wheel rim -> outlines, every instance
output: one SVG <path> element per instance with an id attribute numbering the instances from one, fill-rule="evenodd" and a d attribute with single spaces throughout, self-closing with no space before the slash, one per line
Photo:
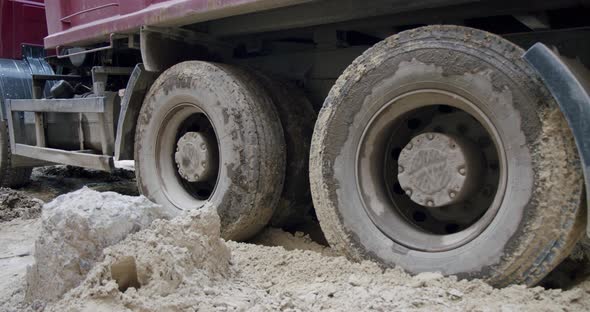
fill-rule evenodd
<path id="1" fill-rule="evenodd" d="M 161 192 L 179 209 L 188 209 L 198 207 L 213 196 L 218 183 L 220 157 L 218 139 L 213 125 L 210 119 L 200 107 L 193 103 L 182 103 L 167 111 L 158 129 L 155 145 L 156 172 L 161 186 Z"/>
<path id="2" fill-rule="evenodd" d="M 375 226 L 392 240 L 410 249 L 431 252 L 439 252 L 457 248 L 471 241 L 484 231 L 494 218 L 500 208 L 506 189 L 507 172 L 504 148 L 497 130 L 478 104 L 454 93 L 435 89 L 423 89 L 402 94 L 383 106 L 370 120 L 364 130 L 358 145 L 356 160 L 356 180 L 363 206 Z M 452 142 L 461 146 L 461 153 L 438 147 L 440 142 Z M 469 161 L 468 172 L 465 165 L 457 166 L 462 161 Z M 441 173 L 448 173 L 455 178 L 449 178 Z M 412 163 L 421 165 L 412 169 Z"/>

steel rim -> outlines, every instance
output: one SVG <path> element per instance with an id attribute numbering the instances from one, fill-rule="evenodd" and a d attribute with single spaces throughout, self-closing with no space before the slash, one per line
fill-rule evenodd
<path id="1" fill-rule="evenodd" d="M 197 105 L 193 103 L 180 103 L 167 112 L 161 122 L 157 133 L 154 152 L 157 177 L 160 183 L 162 193 L 166 196 L 168 200 L 178 208 L 183 210 L 198 207 L 211 198 L 215 192 L 219 178 L 219 172 L 220 154 L 218 140 L 214 126 L 207 114 Z M 205 181 L 192 182 L 182 176 L 177 159 L 178 144 L 185 134 L 197 131 L 207 136 L 211 142 L 212 157 L 207 158 L 213 168 L 213 172 Z"/>
<path id="2" fill-rule="evenodd" d="M 440 252 L 457 248 L 471 241 L 481 234 L 493 220 L 501 206 L 506 188 L 507 171 L 504 147 L 500 136 L 493 124 L 482 109 L 483 105 L 452 92 L 435 89 L 422 89 L 401 94 L 382 107 L 367 123 L 358 143 L 355 165 L 356 181 L 363 207 L 375 226 L 390 239 L 410 249 L 429 252 Z M 472 193 L 459 203 L 434 208 L 413 201 L 399 183 L 398 176 L 398 161 L 403 148 L 415 137 L 427 133 L 443 133 L 471 141 L 482 149 L 482 171 L 477 178 L 479 183 Z"/>

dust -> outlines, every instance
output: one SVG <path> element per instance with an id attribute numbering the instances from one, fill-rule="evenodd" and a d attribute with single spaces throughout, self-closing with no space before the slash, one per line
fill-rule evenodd
<path id="1" fill-rule="evenodd" d="M 14 190 L 9 188 L 0 188 L 0 221 L 9 221 L 18 218 L 27 219 L 31 219 L 39 217 L 41 213 L 41 209 L 44 202 L 23 192 Z"/>
<path id="2" fill-rule="evenodd" d="M 24 311 L 26 306 L 23 302 L 25 290 L 25 275 L 27 266 L 33 264 L 34 260 L 32 255 L 34 243 L 39 234 L 40 224 L 40 219 L 28 219 L 26 220 L 18 218 L 11 221 L 0 223 L 0 311 Z"/>
<path id="3" fill-rule="evenodd" d="M 288 311 L 390 311 L 405 310 L 428 311 L 590 311 L 590 280 L 580 271 L 580 263 L 587 263 L 586 241 L 581 242 L 571 258 L 543 282 L 544 287 L 565 287 L 569 290 L 518 286 L 496 289 L 481 281 L 458 280 L 454 277 L 444 277 L 438 273 L 427 273 L 411 276 L 399 269 L 386 269 L 370 261 L 355 263 L 335 254 L 330 248 L 316 242 L 321 241 L 314 229 L 291 233 L 269 227 L 248 243 L 225 242 L 219 236 L 219 219 L 211 206 L 168 220 L 155 220 L 147 229 L 132 228 L 123 240 L 112 240 L 99 246 L 76 242 L 75 235 L 94 235 L 89 231 L 79 231 L 75 234 L 46 234 L 39 219 L 24 220 L 19 218 L 0 225 L 0 311 Z M 84 246 L 100 255 L 91 263 L 81 266 L 85 271 L 77 277 L 78 283 L 58 301 L 44 300 L 25 301 L 26 285 L 25 271 L 27 266 L 33 265 L 33 242 L 40 234 L 47 239 L 55 238 L 71 248 L 68 238 L 78 247 Z M 137 198 L 87 190 L 93 200 L 72 192 L 54 203 L 54 208 L 77 206 L 80 210 L 106 201 L 114 210 Z M 56 280 L 63 278 L 68 266 L 44 259 Z M 98 209 L 99 214 L 86 219 L 124 221 L 129 217 L 113 217 L 107 211 Z M 49 289 L 54 288 L 55 281 L 35 282 L 29 278 L 29 286 Z M 68 227 L 80 230 L 82 221 L 64 216 L 62 220 L 69 220 Z M 95 232 L 97 241 L 110 230 Z M 62 253 L 73 259 L 81 257 L 69 252 Z M 76 173 L 71 176 L 76 179 L 87 173 Z"/>
<path id="4" fill-rule="evenodd" d="M 301 249 L 318 249 L 303 236 L 272 230 L 262 234 L 262 238 L 275 234 L 282 238 L 270 242 L 287 241 L 290 251 L 280 246 L 272 247 L 221 240 L 219 234 L 219 219 L 211 209 L 194 211 L 170 221 L 158 220 L 150 228 L 131 235 L 120 243 L 105 250 L 105 259 L 96 266 L 81 285 L 68 293 L 61 301 L 48 307 L 48 311 L 249 311 L 395 311 L 400 310 L 441 311 L 586 311 L 590 309 L 590 284 L 586 283 L 567 291 L 538 287 L 512 286 L 497 290 L 480 280 L 468 281 L 427 272 L 412 277 L 400 269 L 385 269 L 370 261 L 356 263 L 339 256 L 328 256 L 316 251 Z M 135 266 L 125 265 L 129 269 L 124 281 L 137 280 L 136 287 L 129 287 L 130 283 L 118 284 L 119 276 L 113 276 L 113 269 L 122 262 L 133 262 Z M 260 239 L 267 243 L 269 239 Z"/>
<path id="5" fill-rule="evenodd" d="M 197 210 L 192 210 L 181 216 L 170 221 L 157 219 L 150 228 L 131 235 L 121 243 L 105 249 L 105 260 L 95 266 L 81 286 L 67 294 L 61 302 L 49 308 L 49 311 L 81 311 L 126 310 L 157 311 L 182 310 L 191 306 L 194 300 L 216 292 L 212 287 L 227 280 L 230 276 L 230 251 L 220 236 L 220 221 L 215 209 L 209 205 Z M 208 307 L 207 302 L 201 302 L 199 306 Z"/>
<path id="6" fill-rule="evenodd" d="M 249 243 L 266 246 L 281 246 L 287 250 L 308 250 L 317 252 L 327 256 L 334 256 L 337 254 L 332 249 L 325 245 L 321 245 L 312 239 L 309 234 L 301 232 L 290 233 L 278 228 L 268 227 L 249 241 Z"/>

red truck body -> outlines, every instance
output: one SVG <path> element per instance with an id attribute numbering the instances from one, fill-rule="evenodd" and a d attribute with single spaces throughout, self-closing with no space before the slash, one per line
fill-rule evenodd
<path id="1" fill-rule="evenodd" d="M 0 58 L 17 59 L 21 58 L 22 45 L 43 45 L 43 38 L 47 35 L 47 31 L 45 19 L 45 9 L 44 0 L 0 0 L 0 33 L 2 37 L 0 41 Z"/>
<path id="2" fill-rule="evenodd" d="M 45 48 L 51 48 L 78 43 L 96 42 L 107 38 L 112 33 L 126 33 L 136 31 L 141 25 L 155 25 L 176 26 L 195 22 L 258 11 L 306 2 L 310 0 L 158 0 L 47 0 L 47 16 L 49 36 L 45 38 Z"/>

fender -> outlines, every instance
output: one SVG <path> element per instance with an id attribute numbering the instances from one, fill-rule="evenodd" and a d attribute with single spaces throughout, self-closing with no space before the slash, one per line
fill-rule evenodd
<path id="1" fill-rule="evenodd" d="M 536 43 L 525 53 L 523 57 L 539 74 L 541 78 L 556 100 L 570 127 L 573 133 L 581 162 L 584 175 L 586 194 L 589 194 L 590 188 L 590 73 L 581 63 L 564 58 L 541 43 Z M 586 233 L 590 238 L 590 223 L 586 224 Z M 590 209 L 587 209 L 589 215 L 587 220 L 590 220 Z"/>
<path id="2" fill-rule="evenodd" d="M 143 64 L 137 64 L 134 69 L 131 75 L 126 88 L 125 93 L 121 101 L 121 108 L 119 118 L 117 125 L 117 129 L 115 141 L 115 160 L 130 160 L 134 159 L 134 151 L 135 129 L 138 116 L 145 96 L 151 86 L 160 73 L 146 71 Z"/>

